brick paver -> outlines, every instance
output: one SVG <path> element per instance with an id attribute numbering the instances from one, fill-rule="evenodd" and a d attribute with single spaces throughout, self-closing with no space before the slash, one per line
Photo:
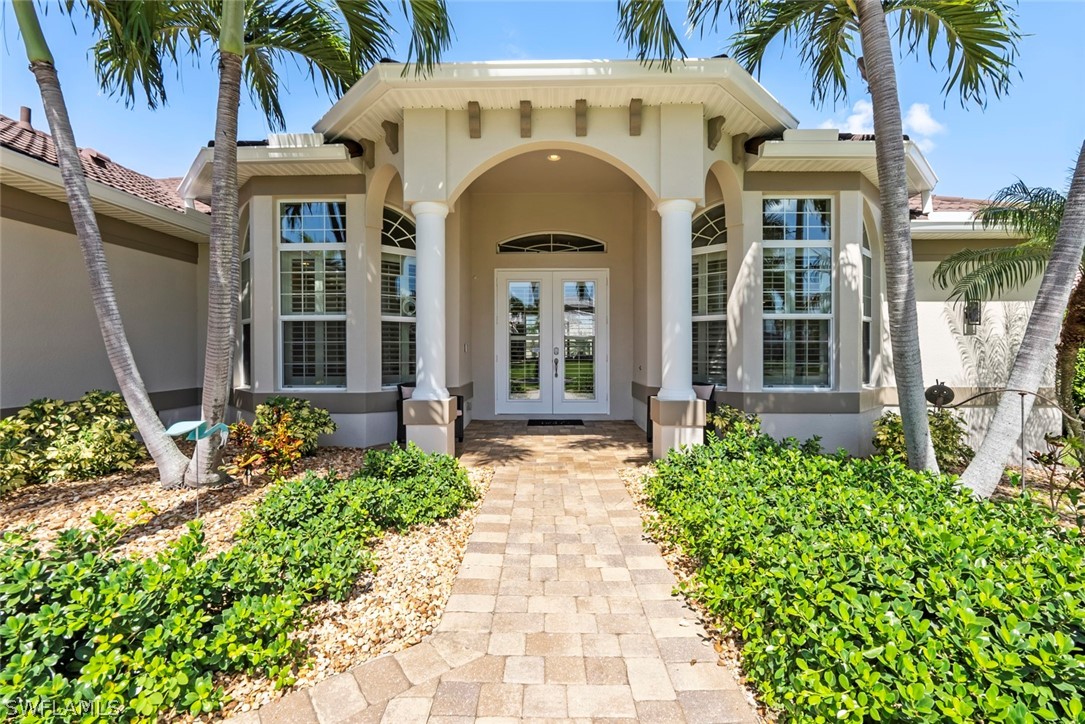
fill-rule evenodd
<path id="1" fill-rule="evenodd" d="M 655 545 L 642 537 L 640 517 L 616 471 L 649 460 L 642 432 L 631 423 L 589 422 L 583 427 L 528 428 L 524 422 L 475 422 L 468 427 L 462 459 L 466 465 L 488 465 L 496 469 L 438 631 L 421 643 L 397 654 L 381 657 L 243 717 L 248 721 L 319 721 L 422 722 L 558 720 L 631 720 L 667 722 L 757 722 L 757 717 L 730 671 L 720 666 L 702 627 L 672 591 L 675 581 Z"/>

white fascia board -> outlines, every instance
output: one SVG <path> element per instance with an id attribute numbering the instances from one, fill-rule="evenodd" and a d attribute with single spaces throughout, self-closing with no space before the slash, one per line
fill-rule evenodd
<path id="1" fill-rule="evenodd" d="M 924 155 L 919 147 L 913 141 L 906 141 L 905 144 L 907 161 L 916 173 L 917 189 L 921 191 L 930 191 L 934 189 L 938 182 L 939 178 Z"/>
<path id="2" fill-rule="evenodd" d="M 1004 227 L 989 227 L 985 228 L 977 221 L 972 220 L 950 221 L 934 221 L 919 219 L 910 222 L 912 238 L 923 238 L 930 235 L 935 235 L 939 238 L 944 238 L 950 233 L 956 238 L 993 238 L 1016 239 L 1025 240 L 1027 236 L 1014 233 Z"/>
<path id="3" fill-rule="evenodd" d="M 197 188 L 205 169 L 209 170 L 213 157 L 213 148 L 205 147 L 200 149 L 190 168 L 179 185 L 178 194 L 184 199 L 186 206 L 191 208 L 192 201 L 198 197 Z"/>
<path id="4" fill-rule="evenodd" d="M 810 161 L 818 158 L 836 160 L 875 161 L 876 157 L 875 143 L 871 141 L 767 140 L 758 147 L 757 154 L 747 162 L 747 170 L 758 171 L 758 161 L 762 159 L 782 161 L 792 160 L 799 161 Z M 912 191 L 931 191 L 939 179 L 922 153 L 912 142 L 905 142 L 908 181 Z"/>
<path id="5" fill-rule="evenodd" d="M 361 158 L 351 158 L 349 150 L 343 144 L 330 144 L 321 146 L 279 147 L 257 146 L 242 146 L 237 149 L 237 160 L 239 171 L 244 165 L 257 166 L 268 164 L 315 163 L 343 164 L 343 174 L 355 173 L 360 175 L 364 173 Z M 210 194 L 210 189 L 213 155 L 213 148 L 203 148 L 200 152 L 189 171 L 179 186 L 179 193 L 186 200 L 186 204 L 193 199 L 205 197 Z"/>
<path id="6" fill-rule="evenodd" d="M 193 211 L 182 212 L 173 210 L 140 198 L 87 177 L 86 182 L 92 199 L 115 206 L 175 227 L 188 232 L 206 237 L 210 231 L 210 217 L 206 214 Z M 49 184 L 64 192 L 64 184 L 58 167 L 5 148 L 0 148 L 0 165 L 5 169 L 32 179 Z"/>
<path id="7" fill-rule="evenodd" d="M 335 137 L 340 135 L 364 109 L 372 106 L 386 94 L 409 88 L 427 87 L 432 89 L 499 88 L 517 89 L 533 86 L 570 87 L 629 86 L 631 97 L 637 95 L 637 89 L 655 85 L 692 84 L 702 85 L 712 83 L 738 100 L 768 127 L 794 128 L 799 121 L 747 72 L 730 58 L 675 60 L 668 73 L 631 60 L 611 61 L 588 60 L 451 63 L 438 66 L 430 76 L 421 79 L 410 71 L 404 76 L 405 64 L 377 64 L 314 124 L 313 131 Z"/>

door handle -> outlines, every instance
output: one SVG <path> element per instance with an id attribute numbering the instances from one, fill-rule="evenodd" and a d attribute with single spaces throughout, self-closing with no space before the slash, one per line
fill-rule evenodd
<path id="1" fill-rule="evenodd" d="M 558 378 L 558 358 L 555 356 L 553 359 L 554 375 L 554 379 Z"/>

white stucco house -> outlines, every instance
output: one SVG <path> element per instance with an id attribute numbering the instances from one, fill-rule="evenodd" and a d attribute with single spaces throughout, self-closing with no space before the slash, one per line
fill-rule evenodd
<path id="1" fill-rule="evenodd" d="M 896 402 L 884 299 L 877 171 L 872 138 L 799 128 L 796 119 L 733 60 L 719 58 L 676 63 L 670 74 L 629 61 L 447 63 L 423 79 L 392 63 L 378 65 L 315 122 L 312 133 L 280 134 L 239 147 L 243 291 L 235 402 L 241 412 L 278 393 L 307 397 L 335 414 L 338 443 L 368 446 L 395 438 L 397 384 L 415 387 L 403 408 L 408 438 L 431 450 L 454 451 L 455 394 L 464 397 L 464 420 L 548 418 L 617 419 L 653 427 L 655 453 L 698 439 L 705 411 L 693 383 L 715 383 L 717 401 L 759 414 L 774 435 L 822 436 L 825 447 L 868 452 L 872 421 Z M 981 322 L 965 326 L 963 312 L 929 281 L 937 261 L 959 248 L 1015 243 L 1015 238 L 971 224 L 975 202 L 933 195 L 937 177 L 919 148 L 908 142 L 907 153 L 925 376 L 946 381 L 962 395 L 1003 384 L 1035 290 L 983 305 Z M 62 337 L 80 289 L 78 247 L 69 231 L 42 227 L 8 210 L 9 191 L 53 197 L 7 164 L 14 151 L 3 148 L 2 309 L 3 338 L 0 406 L 7 410 L 50 392 L 56 374 L 45 375 L 26 346 L 39 335 Z M 196 390 L 206 271 L 206 216 L 200 209 L 210 196 L 211 148 L 199 151 L 167 214 L 177 232 L 128 216 L 124 222 L 174 237 L 192 251 L 177 270 L 144 247 L 140 263 L 186 288 L 186 371 L 167 373 L 156 391 Z M 134 309 L 137 358 L 149 369 L 171 358 L 172 330 L 142 330 L 141 321 L 162 311 L 144 295 Z M 14 269 L 41 254 L 40 234 L 67 256 L 62 277 L 37 286 Z M 1054 413 L 1037 407 L 1030 435 L 1058 428 Z M 55 285 L 65 310 L 48 314 Z M 70 387 L 85 376 L 75 365 L 64 383 Z M 978 407 L 968 414 L 977 425 L 986 413 Z M 118 294 L 130 295 L 122 274 Z"/>

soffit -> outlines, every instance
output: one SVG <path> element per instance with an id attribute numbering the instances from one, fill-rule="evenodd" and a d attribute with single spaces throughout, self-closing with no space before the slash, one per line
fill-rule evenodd
<path id="1" fill-rule="evenodd" d="M 384 134 L 381 124 L 385 121 L 402 122 L 403 109 L 427 108 L 466 109 L 469 101 L 477 101 L 483 109 L 519 109 L 521 100 L 531 101 L 533 108 L 573 108 L 578 99 L 585 99 L 589 107 L 627 107 L 632 98 L 640 98 L 647 107 L 668 104 L 703 104 L 706 117 L 724 116 L 724 132 L 734 135 L 745 133 L 752 136 L 776 133 L 797 126 L 797 120 L 733 60 L 723 58 L 717 59 L 676 61 L 671 72 L 645 67 L 636 61 L 552 61 L 528 63 L 474 63 L 448 64 L 438 67 L 432 76 L 423 79 L 402 75 L 403 64 L 382 64 L 374 67 L 315 124 L 314 129 L 332 138 L 381 139 Z"/>
<path id="2" fill-rule="evenodd" d="M 207 242 L 210 224 L 208 215 L 197 211 L 177 212 L 134 197 L 95 181 L 88 179 L 87 184 L 91 195 L 92 207 L 96 213 L 192 242 Z M 16 154 L 10 154 L 5 150 L 0 156 L 0 183 L 68 205 L 68 199 L 57 168 Z M 24 167 L 28 163 L 43 167 L 27 173 Z"/>
<path id="3" fill-rule="evenodd" d="M 611 165 L 581 153 L 562 151 L 560 160 L 552 162 L 546 159 L 547 151 L 520 155 L 505 161 L 488 170 L 470 184 L 471 193 L 558 193 L 573 194 L 641 191 L 639 187 L 626 175 Z"/>
<path id="4" fill-rule="evenodd" d="M 746 170 L 750 171 L 765 172 L 820 173 L 829 172 L 859 172 L 875 185 L 879 187 L 879 178 L 874 141 L 806 141 L 768 140 L 761 144 L 756 154 L 747 154 Z M 937 181 L 937 177 L 919 150 L 910 142 L 906 141 L 906 169 L 909 194 L 932 190 Z"/>

